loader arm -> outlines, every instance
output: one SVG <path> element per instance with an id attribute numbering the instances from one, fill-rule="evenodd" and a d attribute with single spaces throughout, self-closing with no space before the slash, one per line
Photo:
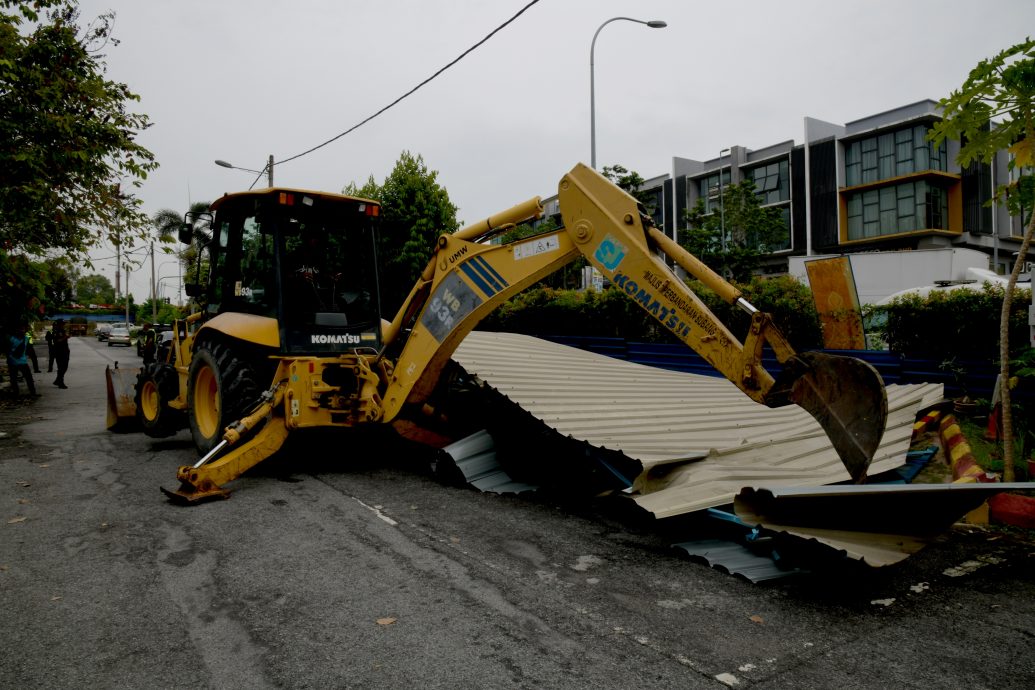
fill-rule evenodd
<path id="1" fill-rule="evenodd" d="M 861 482 L 883 435 L 887 414 L 886 396 L 881 378 L 871 366 L 857 359 L 814 353 L 797 354 L 769 317 L 746 302 L 736 287 L 728 283 L 652 225 L 633 198 L 594 171 L 580 163 L 560 181 L 559 198 L 564 228 L 506 244 L 491 245 L 480 242 L 542 212 L 537 198 L 439 239 L 435 254 L 387 331 L 382 356 L 394 361 L 393 372 L 382 395 L 384 406 L 382 421 L 392 421 L 404 406 L 423 403 L 433 391 L 444 366 L 467 334 L 496 307 L 531 284 L 582 255 L 615 285 L 752 399 L 772 407 L 794 403 L 808 410 L 820 422 L 853 479 Z M 750 329 L 742 344 L 668 266 L 665 256 L 688 271 L 725 299 L 753 314 Z M 764 343 L 770 344 L 784 369 L 778 381 L 760 365 Z"/>

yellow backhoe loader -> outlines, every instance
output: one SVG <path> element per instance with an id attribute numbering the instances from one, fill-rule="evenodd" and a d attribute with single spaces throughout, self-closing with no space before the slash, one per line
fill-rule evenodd
<path id="1" fill-rule="evenodd" d="M 406 436 L 419 437 L 433 411 L 429 403 L 457 346 L 479 321 L 507 299 L 580 256 L 754 400 L 771 407 L 797 403 L 817 418 L 853 479 L 862 481 L 885 428 L 887 400 L 879 373 L 860 360 L 814 352 L 796 353 L 768 316 L 748 304 L 737 290 L 655 227 L 635 199 L 586 166 L 580 164 L 561 179 L 558 192 L 563 228 L 509 243 L 493 244 L 487 240 L 543 212 L 538 197 L 439 239 L 433 255 L 392 322 L 381 321 L 373 238 L 380 208 L 376 202 L 332 194 L 277 188 L 226 195 L 212 205 L 207 242 L 208 284 L 187 286 L 202 308 L 175 326 L 174 335 L 160 360 L 139 372 L 135 387 L 135 414 L 146 433 L 160 438 L 189 426 L 201 459 L 178 470 L 179 488 L 165 494 L 186 503 L 228 495 L 223 486 L 277 451 L 294 429 L 390 424 Z M 721 324 L 669 265 L 681 266 L 726 300 L 752 314 L 750 329 L 742 342 Z M 783 369 L 776 379 L 761 364 L 763 346 L 769 343 Z M 180 241 L 198 241 L 195 225 L 185 224 Z M 115 421 L 133 406 L 110 404 Z"/>

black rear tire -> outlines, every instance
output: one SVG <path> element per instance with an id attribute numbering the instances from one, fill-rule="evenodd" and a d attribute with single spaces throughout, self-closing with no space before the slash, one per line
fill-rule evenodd
<path id="1" fill-rule="evenodd" d="M 152 363 L 145 366 L 138 375 L 135 391 L 136 417 L 145 434 L 154 438 L 163 438 L 175 434 L 186 425 L 186 416 L 184 412 L 170 407 L 168 403 L 177 397 L 179 392 L 178 376 L 174 367 L 168 364 Z"/>
<path id="2" fill-rule="evenodd" d="M 196 347 L 192 357 L 188 377 L 187 402 L 189 424 L 195 446 L 200 454 L 206 454 L 219 443 L 227 426 L 245 416 L 251 411 L 270 382 L 264 379 L 264 372 L 270 367 L 263 367 L 261 359 L 247 343 L 236 343 L 232 347 L 222 340 L 209 339 Z"/>

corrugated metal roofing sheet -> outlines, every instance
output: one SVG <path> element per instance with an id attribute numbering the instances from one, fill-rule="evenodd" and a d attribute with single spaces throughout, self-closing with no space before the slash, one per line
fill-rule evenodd
<path id="1" fill-rule="evenodd" d="M 473 332 L 462 343 L 452 358 L 467 371 L 560 434 L 583 441 L 595 447 L 617 451 L 643 467 L 635 486 L 638 504 L 660 518 L 730 503 L 743 486 L 816 486 L 850 479 L 819 424 L 804 410 L 796 406 L 771 409 L 755 403 L 725 379 L 654 369 L 518 334 Z M 885 435 L 869 472 L 876 474 L 903 464 L 917 410 L 942 399 L 942 385 L 917 384 L 888 386 L 889 415 Z"/>
<path id="2" fill-rule="evenodd" d="M 961 516 L 997 493 L 1019 490 L 1035 491 L 1035 483 L 969 483 L 906 485 L 853 485 L 826 487 L 764 488 L 746 488 L 735 498 L 736 514 L 744 523 L 818 542 L 872 566 L 884 566 L 898 562 L 915 552 L 949 527 Z"/>

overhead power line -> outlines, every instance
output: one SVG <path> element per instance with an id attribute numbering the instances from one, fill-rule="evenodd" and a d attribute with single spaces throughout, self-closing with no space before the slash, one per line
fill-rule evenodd
<path id="1" fill-rule="evenodd" d="M 457 57 L 411 89 L 384 107 L 341 133 L 322 143 L 298 154 L 277 162 L 277 166 L 298 159 L 330 144 L 354 131 L 387 111 L 405 99 L 436 78 L 486 42 L 503 29 L 513 22 L 530 8 L 539 2 L 539 0 L 532 0 L 506 21 L 462 53 Z"/>

